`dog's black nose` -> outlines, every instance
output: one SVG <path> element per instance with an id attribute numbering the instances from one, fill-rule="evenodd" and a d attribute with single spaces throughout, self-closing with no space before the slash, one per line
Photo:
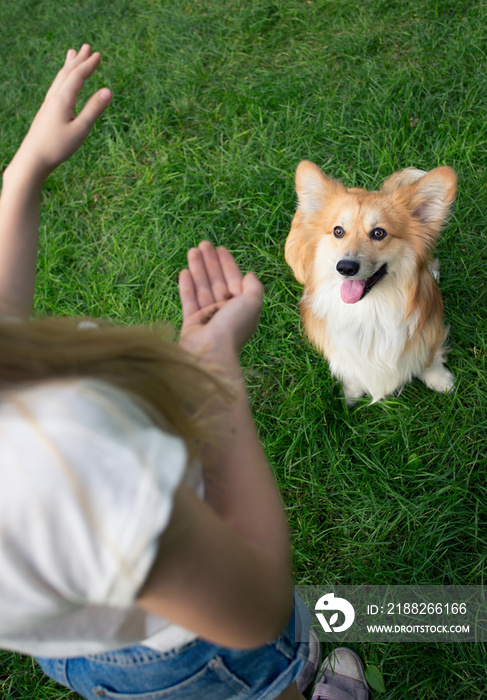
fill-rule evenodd
<path id="1" fill-rule="evenodd" d="M 336 268 L 339 273 L 344 276 L 352 276 L 354 275 L 359 271 L 360 263 L 354 260 L 348 259 L 342 259 L 337 263 Z"/>

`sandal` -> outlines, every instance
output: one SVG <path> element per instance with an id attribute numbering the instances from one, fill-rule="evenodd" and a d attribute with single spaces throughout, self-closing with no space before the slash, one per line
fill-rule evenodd
<path id="1" fill-rule="evenodd" d="M 308 659 L 297 678 L 296 681 L 299 692 L 304 695 L 311 686 L 316 676 L 320 662 L 320 642 L 318 637 L 314 631 L 310 629 L 309 646 L 309 654 Z"/>
<path id="2" fill-rule="evenodd" d="M 312 700 L 369 700 L 369 693 L 365 677 L 364 666 L 359 656 L 353 651 L 344 647 L 339 647 L 326 657 L 320 669 L 317 683 L 313 690 Z"/>

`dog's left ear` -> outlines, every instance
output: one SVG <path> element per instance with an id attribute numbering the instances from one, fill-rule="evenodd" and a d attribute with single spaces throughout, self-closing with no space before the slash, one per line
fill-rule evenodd
<path id="1" fill-rule="evenodd" d="M 431 171 L 420 178 L 413 184 L 403 187 L 396 191 L 400 197 L 405 199 L 413 218 L 417 220 L 431 236 L 435 236 L 438 232 L 446 218 L 456 193 L 456 175 L 452 168 L 444 165 Z"/>
<path id="2" fill-rule="evenodd" d="M 397 189 L 415 183 L 428 172 L 411 167 L 409 167 L 394 173 L 386 179 L 380 188 L 380 192 L 383 192 L 389 194 Z"/>

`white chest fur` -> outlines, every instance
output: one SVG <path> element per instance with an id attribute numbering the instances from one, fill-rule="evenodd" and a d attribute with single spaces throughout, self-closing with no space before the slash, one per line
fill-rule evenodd
<path id="1" fill-rule="evenodd" d="M 428 357 L 428 350 L 419 348 L 411 340 L 415 334 L 417 318 L 414 314 L 406 320 L 407 298 L 405 287 L 398 284 L 393 272 L 377 284 L 364 298 L 354 304 L 345 304 L 340 297 L 340 279 L 334 277 L 320 285 L 311 296 L 305 294 L 305 304 L 310 306 L 316 320 L 324 319 L 322 337 L 313 339 L 322 349 L 328 361 L 332 374 L 342 381 L 347 396 L 360 396 L 364 393 L 370 394 L 375 401 L 401 387 L 423 369 Z M 315 326 L 319 336 L 319 321 Z"/>

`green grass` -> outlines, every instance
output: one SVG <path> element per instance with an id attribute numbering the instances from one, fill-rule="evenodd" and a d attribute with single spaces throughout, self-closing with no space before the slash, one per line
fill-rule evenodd
<path id="1" fill-rule="evenodd" d="M 103 53 L 102 65 L 83 94 L 107 84 L 114 92 L 115 100 L 82 149 L 51 177 L 44 191 L 35 314 L 106 316 L 128 325 L 166 317 L 177 326 L 181 321 L 176 282 L 188 248 L 204 237 L 229 247 L 246 270 L 253 269 L 267 286 L 261 328 L 243 353 L 257 425 L 283 494 L 293 536 L 296 581 L 302 584 L 483 584 L 486 560 L 486 369 L 487 55 L 487 3 L 483 0 L 254 0 L 210 0 L 181 3 L 174 0 L 81 0 L 72 4 L 43 0 L 1 0 L 0 19 L 0 165 L 8 164 L 68 49 L 87 41 Z M 427 170 L 444 163 L 454 167 L 460 180 L 456 207 L 438 247 L 447 320 L 451 324 L 449 366 L 457 378 L 454 396 L 441 396 L 414 382 L 397 398 L 348 410 L 322 359 L 304 339 L 297 310 L 301 290 L 284 262 L 284 245 L 295 206 L 293 175 L 297 163 L 306 157 L 349 185 L 377 187 L 393 170 L 411 165 Z M 485 645 L 397 644 L 355 645 L 365 661 L 377 663 L 386 681 L 386 700 L 472 700 L 485 696 Z M 75 698 L 36 672 L 33 661 L 4 652 L 0 657 L 0 697 L 10 699 Z"/>

